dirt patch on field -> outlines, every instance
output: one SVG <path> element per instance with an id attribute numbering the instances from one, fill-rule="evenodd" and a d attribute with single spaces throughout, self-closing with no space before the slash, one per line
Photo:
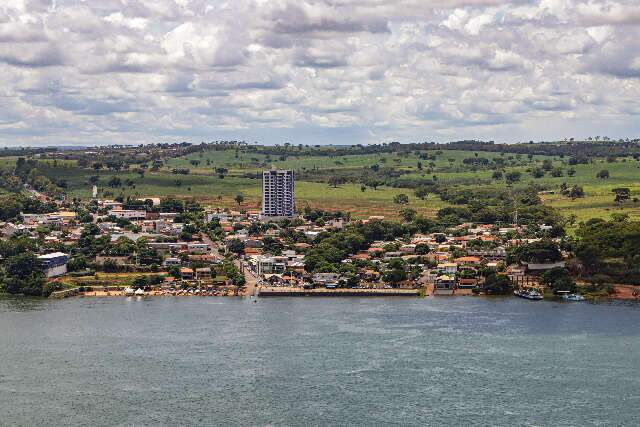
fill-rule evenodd
<path id="1" fill-rule="evenodd" d="M 624 300 L 640 300 L 640 286 L 626 285 L 614 285 L 615 293 L 611 295 L 612 298 Z"/>

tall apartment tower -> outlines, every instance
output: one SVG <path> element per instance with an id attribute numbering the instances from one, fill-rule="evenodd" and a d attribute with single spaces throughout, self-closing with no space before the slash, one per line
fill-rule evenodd
<path id="1" fill-rule="evenodd" d="M 278 217 L 289 218 L 295 216 L 294 173 L 292 170 L 279 170 L 274 169 L 263 172 L 263 187 L 262 216 L 267 217 Z"/>

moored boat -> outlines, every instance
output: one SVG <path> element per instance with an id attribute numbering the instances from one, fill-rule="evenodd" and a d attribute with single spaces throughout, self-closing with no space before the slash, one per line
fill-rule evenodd
<path id="1" fill-rule="evenodd" d="M 568 294 L 562 295 L 562 299 L 566 301 L 570 301 L 574 302 L 585 301 L 586 298 L 582 295 L 578 294 L 573 293 L 575 294 Z"/>
<path id="2" fill-rule="evenodd" d="M 541 293 L 534 289 L 522 289 L 514 291 L 514 295 L 518 296 L 519 297 L 534 301 L 541 300 L 543 299 L 543 295 Z"/>

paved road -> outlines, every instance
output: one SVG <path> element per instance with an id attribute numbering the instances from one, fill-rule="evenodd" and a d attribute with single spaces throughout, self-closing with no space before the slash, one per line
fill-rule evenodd
<path id="1" fill-rule="evenodd" d="M 257 289 L 257 279 L 250 269 L 247 267 L 243 268 L 243 261 L 239 260 L 234 260 L 234 264 L 235 264 L 237 268 L 243 271 L 245 280 L 245 290 L 243 294 L 245 296 L 251 296 L 251 295 L 255 296 Z"/>
<path id="2" fill-rule="evenodd" d="M 201 233 L 201 238 L 203 242 L 207 244 L 212 248 L 211 255 L 213 255 L 216 260 L 223 261 L 224 257 L 219 253 L 217 243 L 211 240 L 205 233 Z"/>
<path id="3" fill-rule="evenodd" d="M 257 279 L 248 267 L 243 269 L 243 261 L 236 259 L 235 258 L 234 263 L 238 269 L 244 273 L 245 283 L 245 290 L 241 295 L 248 296 L 255 295 L 257 286 Z M 224 261 L 224 258 L 219 252 L 217 243 L 211 240 L 206 234 L 202 233 L 201 235 L 203 242 L 208 244 L 212 249 L 211 253 L 216 260 Z"/>

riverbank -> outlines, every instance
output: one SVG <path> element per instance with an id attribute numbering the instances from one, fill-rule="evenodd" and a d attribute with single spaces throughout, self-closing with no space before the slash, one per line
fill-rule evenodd
<path id="1" fill-rule="evenodd" d="M 168 289 L 164 288 L 154 288 L 150 290 L 145 290 L 140 296 L 247 296 L 280 297 L 320 296 L 350 297 L 354 296 L 367 297 L 402 296 L 406 297 L 433 296 L 478 296 L 469 289 L 456 289 L 448 294 L 434 292 L 433 286 L 417 289 L 393 289 L 379 288 L 347 289 L 343 288 L 333 289 L 319 288 L 307 289 L 299 287 L 268 287 L 255 285 L 251 287 L 235 288 L 236 287 Z M 132 296 L 125 292 L 125 285 L 117 286 L 110 286 L 76 287 L 53 292 L 49 298 L 60 299 L 74 297 L 113 297 Z M 591 296 L 585 293 L 589 300 L 594 301 L 621 300 L 626 301 L 640 301 L 640 293 L 638 287 L 630 285 L 614 285 L 615 294 Z M 552 300 L 558 299 L 554 296 L 545 295 L 545 299 Z"/>

